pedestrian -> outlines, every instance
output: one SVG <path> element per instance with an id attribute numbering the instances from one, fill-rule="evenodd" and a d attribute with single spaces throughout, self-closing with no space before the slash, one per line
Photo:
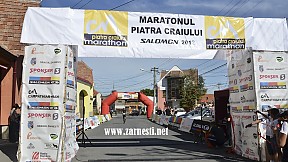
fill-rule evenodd
<path id="1" fill-rule="evenodd" d="M 19 139 L 20 125 L 20 116 L 21 116 L 20 114 L 21 110 L 20 106 L 16 103 L 15 106 L 14 104 L 10 112 L 10 114 L 8 119 L 9 125 L 9 141 L 12 143 L 18 143 Z"/>
<path id="2" fill-rule="evenodd" d="M 126 121 L 126 110 L 127 109 L 123 108 L 122 112 L 123 120 L 124 125 Z"/>
<path id="3" fill-rule="evenodd" d="M 268 115 L 267 115 L 263 113 L 258 110 L 254 113 L 258 114 L 257 113 L 261 114 L 264 118 L 257 120 L 245 126 L 245 128 L 250 127 L 255 124 L 257 124 L 265 121 L 266 129 L 266 139 L 265 137 L 266 143 L 266 150 L 267 148 L 266 155 L 270 158 L 266 158 L 266 161 L 268 161 L 272 160 L 276 162 L 279 161 L 278 154 L 278 146 L 276 138 L 276 135 L 274 135 L 274 127 L 276 127 L 278 120 L 277 119 L 279 114 L 279 110 L 277 108 L 273 108 L 269 107 L 267 111 L 268 111 Z"/>
<path id="4" fill-rule="evenodd" d="M 113 112 L 112 108 L 111 110 L 110 108 L 110 115 L 112 119 Z"/>
<path id="5" fill-rule="evenodd" d="M 281 123 L 279 138 L 279 145 L 282 149 L 283 150 L 282 155 L 282 162 L 288 162 L 288 142 L 287 138 L 288 134 L 288 111 L 286 111 L 281 114 L 279 119 L 278 119 Z"/>
<path id="6" fill-rule="evenodd" d="M 227 147 L 231 147 L 232 145 L 232 134 L 231 125 L 232 127 L 231 123 L 232 117 L 230 111 L 230 104 L 227 104 L 227 109 L 226 118 L 225 116 L 224 120 L 226 127 L 226 137 L 227 141 L 226 145 Z"/>

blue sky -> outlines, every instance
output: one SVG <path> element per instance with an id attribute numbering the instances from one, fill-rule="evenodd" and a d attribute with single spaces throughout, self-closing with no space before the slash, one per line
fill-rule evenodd
<path id="1" fill-rule="evenodd" d="M 280 18 L 287 17 L 288 13 L 287 7 L 288 5 L 288 1 L 282 0 L 274 0 L 272 1 L 266 0 L 187 0 L 42 0 L 41 5 L 43 7 L 69 7 L 75 9 L 111 10 L 110 9 L 119 11 L 142 12 L 165 13 L 185 14 L 194 15 L 207 15 L 222 16 L 243 17 L 276 18 Z M 198 68 L 200 74 L 204 74 L 205 84 L 206 88 L 208 88 L 208 93 L 213 93 L 214 90 L 222 89 L 228 87 L 227 80 L 227 71 L 226 66 L 218 67 L 224 64 L 226 61 L 218 60 L 203 60 L 173 59 L 169 58 L 165 59 L 153 59 L 119 58 L 78 58 L 83 61 L 93 69 L 93 74 L 95 85 L 95 89 L 105 95 L 110 94 L 113 88 L 119 92 L 138 91 L 141 89 L 148 88 L 152 89 L 153 77 L 153 73 L 150 71 L 152 67 L 157 67 L 161 70 L 170 70 L 175 64 L 181 69 Z M 159 80 L 159 75 L 157 75 L 157 80 Z M 144 68 L 144 71 L 139 70 Z M 210 70 L 218 68 L 215 70 Z"/>

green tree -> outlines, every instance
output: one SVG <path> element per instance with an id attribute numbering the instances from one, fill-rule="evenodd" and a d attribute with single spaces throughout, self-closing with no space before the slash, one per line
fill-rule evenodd
<path id="1" fill-rule="evenodd" d="M 145 89 L 140 90 L 140 92 L 146 95 L 147 96 L 153 96 L 154 90 L 148 89 L 147 88 Z"/>
<path id="2" fill-rule="evenodd" d="M 193 110 L 195 106 L 197 101 L 202 96 L 207 93 L 207 89 L 204 88 L 204 80 L 202 76 L 197 77 L 197 74 L 196 75 L 192 73 L 196 73 L 198 72 L 196 71 L 191 69 L 191 71 L 189 75 L 185 75 L 184 77 L 184 81 L 183 85 L 181 89 L 181 96 L 180 105 L 187 111 Z"/>

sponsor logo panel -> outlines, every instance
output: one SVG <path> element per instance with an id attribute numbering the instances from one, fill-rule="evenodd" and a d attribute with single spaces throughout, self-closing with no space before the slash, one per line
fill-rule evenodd
<path id="1" fill-rule="evenodd" d="M 240 91 L 243 92 L 250 90 L 251 90 L 255 89 L 253 87 L 253 83 L 250 83 L 246 84 L 240 86 Z"/>
<path id="2" fill-rule="evenodd" d="M 219 17 L 205 16 L 205 28 L 206 34 L 205 32 L 206 42 L 206 49 L 245 49 L 245 31 L 243 27 L 245 23 L 243 18 L 237 18 Z"/>
<path id="3" fill-rule="evenodd" d="M 286 82 L 260 82 L 260 89 L 286 89 Z"/>
<path id="4" fill-rule="evenodd" d="M 239 91 L 239 87 L 238 86 L 234 86 L 229 88 L 230 93 L 238 93 Z"/>
<path id="5" fill-rule="evenodd" d="M 29 90 L 28 91 L 28 98 L 49 98 L 47 99 L 55 98 L 59 98 L 59 95 L 57 95 L 51 94 L 53 95 L 47 94 L 38 94 L 37 90 L 35 89 L 31 89 Z"/>
<path id="6" fill-rule="evenodd" d="M 32 132 L 28 132 L 28 135 L 27 133 L 26 139 L 31 140 L 40 140 L 41 138 L 37 136 L 33 135 L 33 133 Z"/>
<path id="7" fill-rule="evenodd" d="M 59 103 L 57 102 L 29 102 L 29 106 L 26 107 L 30 110 L 58 110 L 59 108 Z"/>
<path id="8" fill-rule="evenodd" d="M 29 84 L 60 84 L 60 77 L 54 77 L 56 76 L 48 77 L 42 77 L 30 76 L 29 79 Z"/>
<path id="9" fill-rule="evenodd" d="M 127 47 L 128 45 L 127 41 L 128 39 L 128 12 L 123 12 L 103 11 L 99 11 L 85 10 L 84 15 L 84 37 L 83 44 L 85 45 L 104 46 Z"/>
<path id="10" fill-rule="evenodd" d="M 57 120 L 59 118 L 59 114 L 57 113 L 30 113 L 29 111 L 28 115 L 28 119 L 31 118 L 38 118 L 38 119 L 42 118 L 42 119 L 46 118 L 50 118 L 54 120 Z"/>

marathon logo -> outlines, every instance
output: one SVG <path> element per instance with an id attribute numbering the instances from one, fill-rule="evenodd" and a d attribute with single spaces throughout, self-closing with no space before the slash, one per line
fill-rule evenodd
<path id="1" fill-rule="evenodd" d="M 128 45 L 127 39 L 128 33 L 128 12 L 123 12 L 105 11 L 85 10 L 84 15 L 84 39 L 83 44 L 85 45 L 102 46 L 127 47 Z"/>
<path id="2" fill-rule="evenodd" d="M 244 92 L 249 90 L 253 90 L 253 86 L 252 83 L 248 83 L 248 84 L 241 85 L 240 88 L 240 92 Z"/>
<path id="3" fill-rule="evenodd" d="M 239 91 L 239 90 L 238 86 L 233 86 L 235 87 L 230 87 L 229 90 L 230 93 L 238 93 Z"/>
<path id="4" fill-rule="evenodd" d="M 57 110 L 59 109 L 59 105 L 58 102 L 29 102 L 29 106 L 27 108 L 30 110 Z"/>
<path id="5" fill-rule="evenodd" d="M 260 89 L 286 89 L 286 82 L 260 82 Z"/>
<path id="6" fill-rule="evenodd" d="M 29 84 L 60 84 L 60 77 L 29 77 Z"/>
<path id="7" fill-rule="evenodd" d="M 74 81 L 72 80 L 67 80 L 67 87 L 74 89 Z"/>

